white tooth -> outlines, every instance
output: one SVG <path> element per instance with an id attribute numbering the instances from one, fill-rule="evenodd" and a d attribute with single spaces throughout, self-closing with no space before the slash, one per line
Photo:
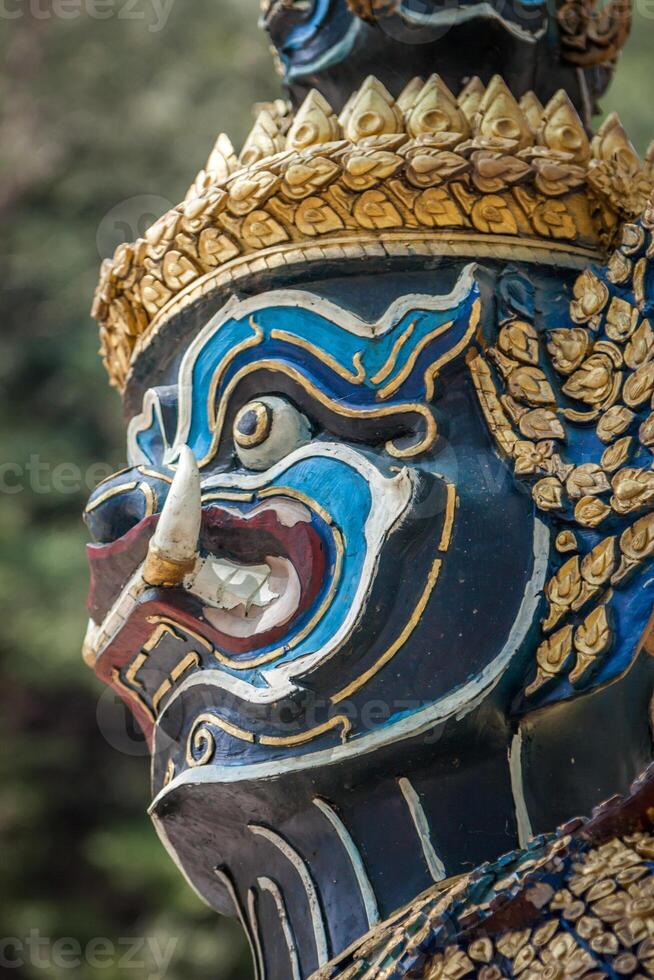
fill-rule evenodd
<path id="1" fill-rule="evenodd" d="M 197 554 L 201 520 L 201 488 L 199 471 L 195 457 L 189 447 L 184 446 L 180 453 L 177 470 L 158 523 L 153 539 L 153 545 L 160 556 L 172 562 L 189 563 Z"/>
<path id="2" fill-rule="evenodd" d="M 279 597 L 280 593 L 272 590 L 268 582 L 266 580 L 260 587 L 250 600 L 250 605 L 255 605 L 259 607 L 264 607 L 268 605 L 273 601 Z"/>
<path id="3" fill-rule="evenodd" d="M 232 566 L 223 563 L 218 561 L 209 560 L 208 565 L 213 574 L 222 586 L 228 585 L 231 581 L 236 573 L 236 569 Z"/>
<path id="4" fill-rule="evenodd" d="M 227 559 L 209 559 L 200 563 L 192 580 L 188 581 L 188 587 L 196 594 L 218 607 L 229 610 L 242 606 L 247 610 L 257 595 L 264 594 L 266 603 L 276 597 L 276 593 L 266 592 L 262 593 L 271 574 L 271 568 L 266 564 L 251 566 L 242 566 L 231 562 Z"/>

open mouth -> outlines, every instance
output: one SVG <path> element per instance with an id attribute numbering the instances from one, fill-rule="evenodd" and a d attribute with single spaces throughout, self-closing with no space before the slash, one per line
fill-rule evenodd
<path id="1" fill-rule="evenodd" d="M 200 559 L 184 584 L 186 589 L 201 605 L 201 617 L 220 635 L 215 639 L 229 652 L 247 652 L 266 646 L 292 631 L 296 622 L 311 609 L 325 581 L 327 557 L 325 540 L 314 525 L 315 515 L 303 504 L 292 499 L 279 498 L 258 505 L 247 513 L 222 506 L 203 507 L 200 541 Z"/>
<path id="2" fill-rule="evenodd" d="M 202 503 L 198 559 L 180 587 L 163 590 L 163 602 L 173 619 L 178 611 L 203 624 L 206 637 L 219 651 L 236 657 L 283 642 L 289 650 L 295 636 L 308 621 L 317 621 L 328 602 L 319 600 L 335 576 L 336 530 L 311 508 L 293 497 L 279 495 L 244 509 L 233 505 Z M 101 634 L 115 616 L 117 606 L 125 606 L 122 622 L 131 607 L 130 588 L 120 599 L 117 588 L 137 574 L 158 521 L 147 517 L 114 543 L 90 546 L 91 586 L 88 605 Z"/>

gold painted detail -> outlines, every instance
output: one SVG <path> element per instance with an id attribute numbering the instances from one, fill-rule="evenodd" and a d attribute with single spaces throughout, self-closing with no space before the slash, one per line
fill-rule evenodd
<path id="1" fill-rule="evenodd" d="M 654 555 L 654 473 L 650 455 L 654 449 L 654 327 L 647 316 L 646 276 L 654 249 L 654 206 L 648 206 L 639 224 L 627 224 L 607 269 L 608 282 L 619 281 L 621 295 L 614 295 L 594 271 L 586 270 L 576 280 L 570 305 L 570 323 L 539 335 L 531 324 L 514 317 L 500 325 L 496 344 L 482 353 L 471 352 L 468 362 L 484 416 L 498 448 L 509 461 L 517 478 L 530 485 L 535 506 L 565 526 L 555 540 L 559 563 L 545 589 L 547 608 L 542 624 L 543 637 L 536 654 L 536 676 L 525 692 L 531 696 L 548 683 L 566 678 L 574 685 L 582 684 L 602 665 L 612 645 L 611 604 L 613 590 L 619 588 Z M 595 460 L 576 465 L 567 460 L 566 440 L 576 426 L 593 426 L 600 446 Z M 594 533 L 578 542 L 575 529 Z M 601 529 L 617 525 L 623 529 L 608 535 Z"/>
<path id="2" fill-rule="evenodd" d="M 620 53 L 630 33 L 632 21 L 632 0 L 611 0 L 606 4 L 599 3 L 598 0 L 565 0 L 557 9 L 557 19 L 563 60 L 578 67 L 585 68 L 601 65 L 610 70 L 614 61 Z"/>
<path id="3" fill-rule="evenodd" d="M 85 509 L 85 513 L 90 514 L 109 500 L 115 497 L 131 492 L 139 487 L 139 483 L 135 480 L 127 483 L 121 484 L 110 488 L 89 503 Z"/>
<path id="4" fill-rule="evenodd" d="M 224 732 L 233 738 L 252 744 L 281 747 L 293 747 L 310 742 L 335 729 L 341 729 L 341 742 L 345 742 L 351 728 L 351 721 L 344 715 L 337 715 L 320 725 L 306 731 L 286 736 L 260 735 L 246 730 L 211 712 L 199 716 L 195 721 L 187 742 L 186 753 L 186 761 L 189 767 L 196 768 L 206 765 L 212 760 L 216 750 L 216 739 L 210 728 L 214 727 Z"/>
<path id="5" fill-rule="evenodd" d="M 413 611 L 404 628 L 392 644 L 388 647 L 384 651 L 369 668 L 331 698 L 333 703 L 338 703 L 350 697 L 364 686 L 391 661 L 412 635 L 421 620 L 439 578 L 443 562 L 442 557 L 437 557 L 433 562 L 423 590 Z M 444 553 L 448 551 L 451 543 L 458 504 L 458 497 L 455 485 L 448 483 L 443 526 L 438 546 L 439 552 Z"/>
<path id="6" fill-rule="evenodd" d="M 641 213 L 653 183 L 650 164 L 641 163 L 615 115 L 609 118 L 589 145 L 583 126 L 565 93 L 559 92 L 543 110 L 533 95 L 518 104 L 498 75 L 485 87 L 474 78 L 456 99 L 438 76 L 412 82 L 396 101 L 378 80 L 371 76 L 351 98 L 338 118 L 319 93 L 311 92 L 293 121 L 277 106 L 263 108 L 239 159 L 225 136 L 220 137 L 208 163 L 183 203 L 163 217 L 136 244 L 119 246 L 112 260 L 104 263 L 92 313 L 100 322 L 102 352 L 112 383 L 123 390 L 132 362 L 154 331 L 184 296 L 191 302 L 198 285 L 250 257 L 265 256 L 264 267 L 320 260 L 329 242 L 345 242 L 338 254 L 350 260 L 367 254 L 356 242 L 399 234 L 408 244 L 396 254 L 411 255 L 413 244 L 454 235 L 476 241 L 478 255 L 484 252 L 484 241 L 511 244 L 537 257 L 543 246 L 560 251 L 562 264 L 582 247 L 599 257 L 623 224 Z"/>
<path id="7" fill-rule="evenodd" d="M 451 878 L 427 890 L 376 927 L 343 954 L 311 975 L 311 980 L 391 980 L 407 961 L 422 980 L 500 980 L 504 977 L 519 977 L 531 980 L 550 978 L 586 978 L 594 980 L 610 975 L 640 977 L 651 976 L 654 956 L 654 877 L 651 866 L 654 849 L 654 835 L 646 831 L 617 835 L 599 843 L 587 844 L 560 831 L 541 846 L 515 853 L 472 873 Z M 643 814 L 643 824 L 649 828 L 652 816 Z M 515 924 L 501 911 L 511 908 Z M 442 938 L 444 921 L 448 924 L 447 939 Z"/>
<path id="8" fill-rule="evenodd" d="M 433 412 L 428 405 L 417 402 L 408 402 L 370 408 L 351 408 L 339 400 L 331 398 L 315 385 L 300 370 L 289 364 L 275 359 L 263 358 L 255 362 L 245 365 L 235 373 L 218 397 L 218 385 L 211 381 L 208 409 L 212 441 L 203 459 L 198 462 L 200 467 L 206 466 L 214 457 L 218 448 L 228 414 L 231 397 L 243 379 L 262 370 L 284 375 L 305 391 L 309 397 L 335 415 L 350 419 L 364 421 L 376 419 L 398 419 L 413 416 L 422 421 L 425 430 L 407 446 L 399 446 L 391 439 L 385 445 L 387 452 L 397 458 L 407 458 L 427 451 L 434 443 L 438 434 L 437 425 Z M 454 356 L 463 347 L 460 343 L 449 355 Z M 469 343 L 472 326 L 466 334 L 465 343 Z M 432 383 L 429 379 L 435 366 L 429 368 L 427 385 Z M 442 364 L 444 359 L 440 359 L 438 363 Z"/>
<path id="9" fill-rule="evenodd" d="M 244 448 L 251 448 L 261 445 L 269 436 L 272 424 L 272 413 L 270 407 L 262 402 L 256 401 L 247 403 L 237 414 L 234 423 L 233 431 L 236 444 Z M 253 426 L 247 426 L 251 421 L 255 422 Z"/>
<path id="10" fill-rule="evenodd" d="M 155 617 L 152 621 L 156 628 L 126 669 L 124 682 L 117 670 L 112 673 L 114 684 L 135 701 L 150 718 L 154 722 L 159 713 L 161 702 L 172 690 L 174 686 L 186 672 L 201 665 L 201 656 L 195 651 L 191 651 L 184 655 L 172 668 L 151 697 L 149 705 L 144 685 L 137 675 L 163 640 L 169 637 L 180 643 L 188 642 L 187 632 L 184 627 L 162 617 Z M 194 640 L 199 638 L 193 633 Z"/>

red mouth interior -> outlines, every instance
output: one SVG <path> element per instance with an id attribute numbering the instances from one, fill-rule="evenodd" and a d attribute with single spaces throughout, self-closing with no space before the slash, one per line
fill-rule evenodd
<path id="1" fill-rule="evenodd" d="M 321 588 L 324 579 L 326 562 L 323 540 L 311 522 L 299 521 L 290 526 L 283 522 L 274 506 L 259 509 L 249 517 L 217 506 L 204 508 L 200 538 L 202 556 L 220 557 L 242 565 L 264 564 L 268 556 L 285 558 L 293 565 L 301 586 L 300 602 L 291 619 L 273 630 L 244 638 L 229 636 L 207 625 L 207 631 L 216 644 L 228 652 L 242 653 L 274 643 L 288 632 L 289 628 L 313 603 Z"/>
<path id="2" fill-rule="evenodd" d="M 279 641 L 288 633 L 294 622 L 310 608 L 322 588 L 326 572 L 325 545 L 321 535 L 310 521 L 300 520 L 290 526 L 284 522 L 284 502 L 281 497 L 277 502 L 279 511 L 272 500 L 263 508 L 260 504 L 250 516 L 214 504 L 203 507 L 200 546 L 202 557 L 224 558 L 237 564 L 248 565 L 264 564 L 266 556 L 283 557 L 293 565 L 301 586 L 300 602 L 290 620 L 267 632 L 241 638 L 222 633 L 207 622 L 201 611 L 206 603 L 182 588 L 160 590 L 158 601 L 166 608 L 172 620 L 182 612 L 186 621 L 191 617 L 196 620 L 201 632 L 216 646 L 227 653 L 239 654 L 248 653 Z M 145 558 L 149 541 L 156 527 L 158 515 L 142 521 L 118 540 L 106 545 L 89 545 L 87 549 L 91 573 L 91 587 L 87 604 L 95 622 L 100 623 L 130 577 Z M 138 608 L 133 615 L 138 617 Z"/>

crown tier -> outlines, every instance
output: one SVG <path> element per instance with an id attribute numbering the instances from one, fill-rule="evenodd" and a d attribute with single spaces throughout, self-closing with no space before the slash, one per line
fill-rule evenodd
<path id="1" fill-rule="evenodd" d="M 366 255 L 456 254 L 506 257 L 575 266 L 603 256 L 623 222 L 639 216 L 654 183 L 651 153 L 641 162 L 616 115 L 611 115 L 591 141 L 567 95 L 561 90 L 544 108 L 531 92 L 518 103 L 498 75 L 485 87 L 474 77 L 456 98 L 436 74 L 426 80 L 414 79 L 395 101 L 379 81 L 371 76 L 349 100 L 338 117 L 320 93 L 311 91 L 294 117 L 282 100 L 262 106 L 239 157 L 225 134 L 219 137 L 205 169 L 199 174 L 182 204 L 158 220 L 137 243 L 121 245 L 103 267 L 92 313 L 100 323 L 101 350 L 112 384 L 123 391 L 132 364 L 163 322 L 190 302 L 233 280 L 271 269 L 335 258 L 352 259 Z"/>

